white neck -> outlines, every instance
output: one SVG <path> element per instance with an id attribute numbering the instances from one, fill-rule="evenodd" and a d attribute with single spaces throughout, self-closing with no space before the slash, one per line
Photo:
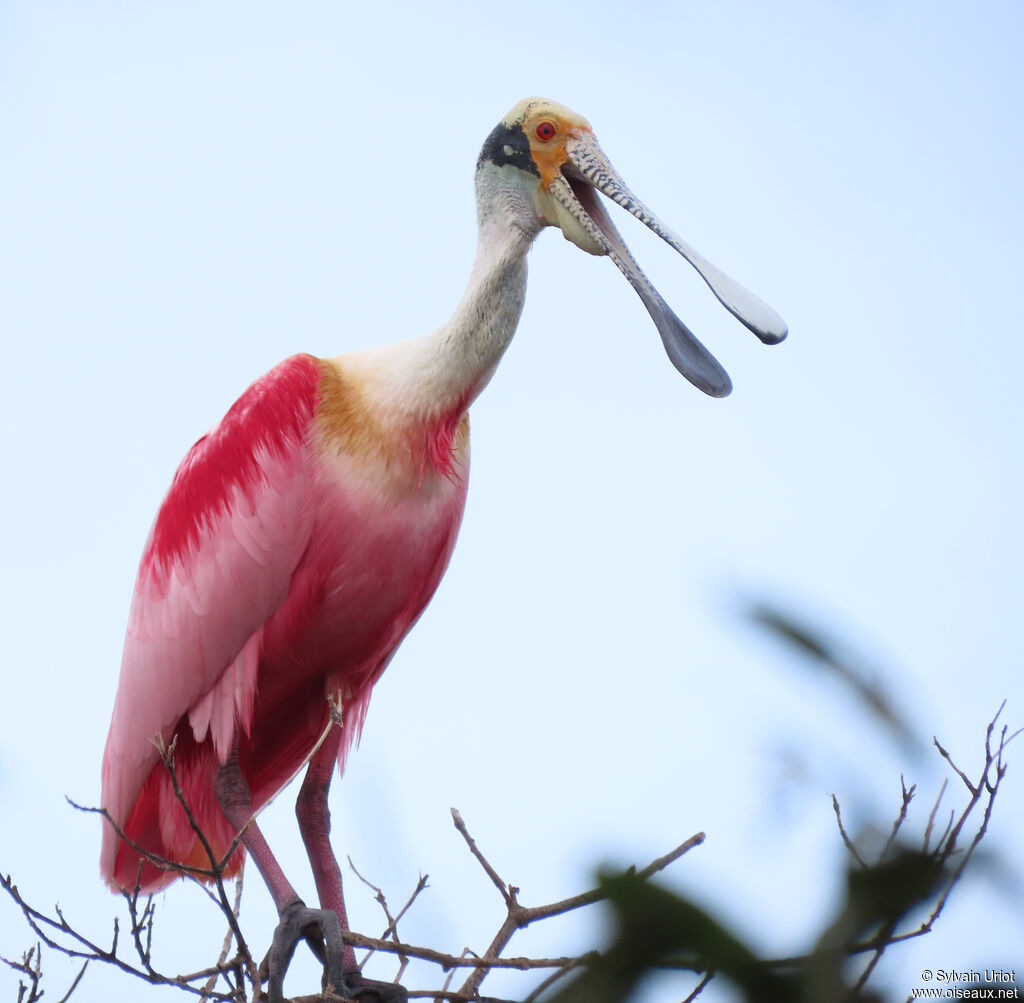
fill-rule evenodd
<path id="1" fill-rule="evenodd" d="M 393 409 L 421 422 L 464 411 L 486 385 L 513 336 L 523 308 L 527 275 L 526 255 L 539 227 L 530 232 L 521 225 L 522 216 L 487 179 L 478 178 L 477 193 L 479 224 L 477 254 L 467 287 L 451 319 L 428 335 L 360 353 L 373 368 L 373 381 Z"/>
<path id="2" fill-rule="evenodd" d="M 527 276 L 526 258 L 532 239 L 504 219 L 492 217 L 481 224 L 475 261 L 467 287 L 453 315 L 446 323 L 423 339 L 425 351 L 423 378 L 424 391 L 440 405 L 460 403 L 466 408 L 486 385 L 510 342 L 518 325 L 525 299 Z"/>

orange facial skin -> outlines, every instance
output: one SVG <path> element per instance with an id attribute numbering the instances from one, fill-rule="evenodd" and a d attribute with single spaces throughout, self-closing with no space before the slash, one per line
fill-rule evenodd
<path id="1" fill-rule="evenodd" d="M 583 117 L 552 101 L 534 98 L 524 101 L 514 109 L 505 120 L 508 124 L 519 123 L 529 141 L 532 158 L 540 173 L 542 186 L 547 189 L 554 182 L 569 159 L 564 145 L 571 138 L 577 138 L 582 134 L 592 134 L 590 123 Z M 548 136 L 545 126 L 553 127 L 554 131 Z"/>

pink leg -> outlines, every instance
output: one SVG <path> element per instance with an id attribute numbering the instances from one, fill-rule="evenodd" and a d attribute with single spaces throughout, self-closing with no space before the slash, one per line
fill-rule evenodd
<path id="1" fill-rule="evenodd" d="M 328 803 L 328 793 L 335 770 L 342 734 L 342 728 L 335 726 L 310 761 L 296 803 L 296 814 L 300 830 L 312 868 L 321 908 L 334 911 L 343 929 L 349 929 L 344 902 L 342 877 L 340 868 L 330 843 L 330 813 Z M 351 945 L 345 945 L 344 966 L 347 973 L 357 968 L 354 950 Z"/>
<path id="2" fill-rule="evenodd" d="M 344 930 L 348 928 L 343 892 L 341 871 L 330 843 L 330 813 L 328 803 L 328 793 L 335 770 L 342 734 L 341 727 L 334 727 L 310 761 L 296 804 L 296 815 L 313 872 L 322 910 L 334 912 Z M 384 983 L 364 978 L 358 970 L 353 946 L 345 944 L 343 963 L 346 982 L 360 999 L 375 1000 L 381 1003 L 407 1003 L 406 990 L 396 983 Z"/>
<path id="3" fill-rule="evenodd" d="M 267 959 L 269 976 L 268 999 L 271 1003 L 284 1003 L 283 980 L 297 943 L 304 938 L 325 967 L 324 985 L 349 995 L 344 976 L 347 949 L 343 943 L 339 918 L 331 911 L 307 909 L 283 873 L 256 822 L 251 820 L 253 809 L 251 791 L 239 765 L 236 747 L 226 763 L 219 769 L 215 782 L 215 792 L 224 813 L 236 830 L 242 832 L 242 842 L 265 881 L 275 903 L 280 918 Z"/>
<path id="4" fill-rule="evenodd" d="M 253 812 L 251 792 L 238 764 L 237 753 L 233 752 L 227 763 L 218 770 L 215 785 L 216 795 L 223 811 L 236 832 L 249 823 L 242 836 L 242 843 L 267 885 L 279 914 L 292 903 L 301 901 L 295 890 L 285 876 L 255 820 L 249 822 Z"/>

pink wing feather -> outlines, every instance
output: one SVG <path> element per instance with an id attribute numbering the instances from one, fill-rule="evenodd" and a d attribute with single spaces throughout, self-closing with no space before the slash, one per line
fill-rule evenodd
<path id="1" fill-rule="evenodd" d="M 247 389 L 216 429 L 196 443 L 179 468 L 159 512 L 142 559 L 131 609 L 117 694 L 104 757 L 102 803 L 118 826 L 165 856 L 188 859 L 194 840 L 182 810 L 168 800 L 169 784 L 159 782 L 157 738 L 167 742 L 187 714 L 193 751 L 208 735 L 221 762 L 228 756 L 236 727 L 250 728 L 263 625 L 287 597 L 292 575 L 308 543 L 311 530 L 308 436 L 317 398 L 321 364 L 309 355 L 289 358 Z M 186 748 L 178 772 L 201 825 L 221 845 L 231 839 L 217 805 L 195 779 L 202 771 L 191 769 Z M 109 884 L 132 886 L 136 880 L 138 860 L 105 824 L 100 868 Z M 175 875 L 148 874 L 147 888 L 160 887 Z"/>

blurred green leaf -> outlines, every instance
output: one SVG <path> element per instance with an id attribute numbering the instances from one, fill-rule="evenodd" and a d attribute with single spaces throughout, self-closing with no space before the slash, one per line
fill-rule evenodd
<path id="1" fill-rule="evenodd" d="M 884 932 L 915 906 L 933 896 L 945 875 L 934 858 L 913 850 L 898 850 L 880 865 L 849 871 L 846 896 L 836 917 L 810 955 L 784 972 L 768 964 L 724 925 L 690 901 L 631 874 L 613 876 L 602 875 L 600 883 L 615 914 L 614 940 L 600 959 L 550 999 L 548 1003 L 626 1003 L 646 973 L 667 966 L 712 972 L 740 990 L 746 1003 L 867 1003 L 878 997 L 854 989 L 845 983 L 842 972 L 851 948 L 880 929 Z"/>
<path id="2" fill-rule="evenodd" d="M 772 634 L 805 657 L 811 664 L 831 673 L 844 683 L 870 712 L 880 720 L 901 745 L 920 754 L 925 746 L 904 717 L 898 710 L 880 681 L 883 673 L 874 667 L 849 644 L 844 643 L 819 626 L 813 626 L 792 613 L 764 600 L 749 603 L 746 614 L 749 619 Z"/>
<path id="3" fill-rule="evenodd" d="M 713 970 L 740 986 L 752 1003 L 788 1003 L 797 999 L 793 979 L 770 972 L 750 949 L 698 906 L 648 882 L 627 874 L 613 877 L 603 874 L 600 882 L 616 915 L 616 934 L 612 944 L 600 960 L 551 999 L 551 1003 L 620 1003 L 628 999 L 642 977 L 665 961 L 688 963 L 698 970 Z"/>

